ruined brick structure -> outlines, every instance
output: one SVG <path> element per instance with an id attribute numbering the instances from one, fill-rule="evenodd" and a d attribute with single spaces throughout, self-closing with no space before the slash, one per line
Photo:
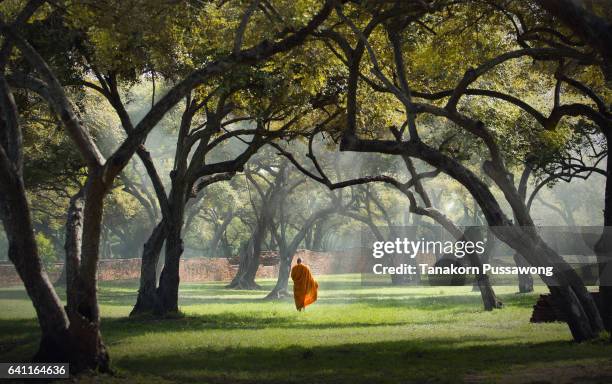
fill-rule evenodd
<path id="1" fill-rule="evenodd" d="M 299 257 L 309 266 L 315 275 L 349 273 L 360 273 L 365 265 L 359 249 L 350 249 L 350 250 L 330 252 L 317 252 L 306 250 L 298 250 L 295 256 L 294 261 Z M 228 281 L 232 279 L 238 267 L 231 259 L 221 258 L 188 258 L 181 260 L 180 269 L 180 277 L 182 282 Z M 98 281 L 134 280 L 139 278 L 141 261 L 138 257 L 131 259 L 113 259 L 99 260 Z M 12 264 L 0 264 L 0 286 L 21 285 L 21 282 Z M 257 278 L 275 278 L 278 273 L 278 264 L 266 262 L 261 265 L 257 273 Z M 58 280 L 63 264 L 55 264 L 49 268 L 48 274 L 51 281 Z M 273 252 L 266 252 L 266 259 L 274 260 Z"/>

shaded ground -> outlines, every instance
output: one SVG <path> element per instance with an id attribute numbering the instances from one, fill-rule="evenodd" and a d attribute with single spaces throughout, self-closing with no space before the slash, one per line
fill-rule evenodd
<path id="1" fill-rule="evenodd" d="M 135 299 L 136 282 L 102 284 L 100 291 L 103 318 L 103 336 L 110 350 L 115 377 L 82 378 L 82 382 L 141 382 L 145 383 L 188 382 L 235 383 L 291 383 L 452 382 L 518 382 L 549 383 L 566 382 L 603 383 L 612 382 L 612 347 L 602 341 L 578 345 L 570 342 L 570 334 L 565 324 L 529 324 L 528 319 L 537 295 L 515 295 L 513 287 L 498 287 L 506 306 L 503 310 L 487 313 L 482 311 L 479 296 L 468 287 L 419 288 L 409 287 L 362 287 L 358 275 L 320 277 L 320 300 L 303 313 L 296 312 L 291 300 L 276 302 L 261 301 L 266 291 L 256 292 L 225 290 L 222 283 L 184 284 L 181 290 L 181 304 L 185 317 L 160 321 L 148 318 L 134 320 L 126 318 Z M 0 289 L 0 361 L 23 361 L 35 351 L 38 335 L 33 310 L 22 289 Z M 267 290 L 273 286 L 273 280 L 260 282 Z"/>

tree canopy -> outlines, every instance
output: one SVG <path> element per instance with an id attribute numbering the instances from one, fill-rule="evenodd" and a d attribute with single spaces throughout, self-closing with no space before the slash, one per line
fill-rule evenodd
<path id="1" fill-rule="evenodd" d="M 409 221 L 441 226 L 457 240 L 473 236 L 462 228 L 468 224 L 484 225 L 530 265 L 563 265 L 553 276 L 541 276 L 564 310 L 571 333 L 578 342 L 594 338 L 612 323 L 612 268 L 606 258 L 612 251 L 612 236 L 605 229 L 597 246 L 603 307 L 600 312 L 577 272 L 539 236 L 536 226 L 546 206 L 571 225 L 592 220 L 612 228 L 609 140 L 612 134 L 610 53 L 612 8 L 595 2 L 561 1 L 562 7 L 548 1 L 452 0 L 380 1 L 299 0 L 81 1 L 11 0 L 1 2 L 0 95 L 0 214 L 7 235 L 8 255 L 21 277 L 36 308 L 43 335 L 38 358 L 49 362 L 58 357 L 69 359 L 77 370 L 108 369 L 109 357 L 102 339 L 96 289 L 97 264 L 102 257 L 142 257 L 140 288 L 133 314 L 148 312 L 161 316 L 179 312 L 179 260 L 195 255 L 224 256 L 240 255 L 239 271 L 229 287 L 253 288 L 262 248 L 279 249 L 281 267 L 277 285 L 268 298 L 284 296 L 293 255 L 301 244 L 321 249 L 331 227 L 340 234 L 362 222 L 376 235 Z M 603 215 L 594 214 L 583 202 L 572 204 L 544 187 L 593 177 L 604 177 Z M 44 264 L 64 259 L 68 304 L 64 307 L 46 275 Z M 486 275 L 477 279 L 486 310 L 500 307 Z M 570 212 L 584 210 L 585 221 Z M 165 256 L 160 274 L 157 269 L 161 254 Z"/>

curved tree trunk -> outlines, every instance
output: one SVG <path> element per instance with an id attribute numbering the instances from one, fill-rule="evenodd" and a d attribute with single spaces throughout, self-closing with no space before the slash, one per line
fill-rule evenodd
<path id="1" fill-rule="evenodd" d="M 241 289 L 259 289 L 260 287 L 255 281 L 256 274 L 259 267 L 261 249 L 267 233 L 270 228 L 278 206 L 282 204 L 282 200 L 287 196 L 288 191 L 285 184 L 287 176 L 287 163 L 282 163 L 275 177 L 274 182 L 265 192 L 258 185 L 254 178 L 248 173 L 246 173 L 247 178 L 251 181 L 261 198 L 261 203 L 260 212 L 252 234 L 246 246 L 241 250 L 239 267 L 235 276 L 226 288 Z"/>
<path id="2" fill-rule="evenodd" d="M 573 268 L 555 251 L 546 244 L 537 232 L 534 224 L 524 200 L 509 177 L 502 163 L 498 161 L 485 161 L 483 168 L 486 174 L 493 179 L 504 195 L 511 207 L 515 218 L 520 228 L 506 225 L 501 232 L 507 232 L 505 235 L 507 244 L 520 253 L 531 265 L 549 266 L 553 268 L 554 277 L 551 279 L 545 276 L 541 276 L 551 291 L 553 297 L 557 296 L 558 302 L 565 303 L 561 306 L 568 319 L 568 325 L 576 342 L 596 338 L 604 328 L 602 319 L 598 308 L 592 296 L 588 291 L 583 281 Z M 487 198 L 487 204 L 492 203 L 491 198 Z M 521 251 L 521 247 L 525 247 L 525 251 Z"/>
<path id="3" fill-rule="evenodd" d="M 611 341 L 612 339 L 612 158 L 608 153 L 607 162 L 604 207 L 604 228 L 602 234 L 595 247 L 599 269 L 599 278 L 600 304 L 602 318 L 607 331 L 611 332 Z M 609 147 L 611 133 L 607 133 L 606 138 Z"/>
<path id="4" fill-rule="evenodd" d="M 551 277 L 544 275 L 540 276 L 548 287 L 554 299 L 566 316 L 568 325 L 575 341 L 580 341 L 596 338 L 603 329 L 603 324 L 597 306 L 576 271 L 568 264 L 536 234 L 514 233 L 513 228 L 496 228 L 496 235 L 522 255 L 531 264 L 546 267 L 552 267 L 553 273 Z"/>
<path id="5" fill-rule="evenodd" d="M 415 203 L 411 201 L 411 206 L 416 214 L 430 217 L 439 224 L 447 231 L 458 241 L 465 241 L 466 238 L 472 241 L 478 241 L 482 236 L 480 233 L 476 234 L 474 229 L 469 228 L 465 233 L 458 227 L 444 214 L 433 207 L 425 208 L 416 207 Z M 476 284 L 481 294 L 484 309 L 488 311 L 498 308 L 502 308 L 503 304 L 496 295 L 492 286 L 488 275 L 481 273 L 476 276 Z M 478 268 L 481 272 L 483 269 L 483 264 L 481 259 L 476 252 L 472 252 L 467 255 L 471 265 Z M 410 200 L 415 199 L 412 196 Z"/>
<path id="6" fill-rule="evenodd" d="M 419 207 L 415 197 L 410 191 L 403 186 L 398 188 L 410 201 L 410 211 L 420 216 L 425 216 L 429 217 L 439 224 L 458 241 L 463 241 L 469 236 L 474 241 L 482 239 L 482 233 L 475 229 L 468 229 L 465 233 L 445 214 L 434 207 L 428 194 L 420 180 L 412 159 L 407 154 L 402 154 L 402 158 L 411 176 L 415 182 L 414 186 L 416 191 L 424 203 L 425 207 Z M 496 296 L 492 286 L 488 275 L 482 273 L 476 276 L 475 286 L 481 293 L 484 309 L 490 311 L 496 308 L 500 308 L 504 305 Z M 483 264 L 480 256 L 475 252 L 470 252 L 468 257 L 472 266 L 478 267 L 479 271 L 482 271 Z M 491 231 L 489 228 L 489 241 L 487 242 L 488 248 L 493 246 Z M 484 253 L 490 252 L 489 248 Z"/>
<path id="7" fill-rule="evenodd" d="M 23 139 L 18 112 L 15 100 L 6 80 L 4 67 L 0 72 L 0 215 L 8 242 L 8 258 L 13 263 L 18 274 L 35 309 L 42 335 L 38 351 L 34 357 L 36 361 L 47 362 L 70 361 L 69 358 L 74 357 L 73 348 L 74 344 L 70 342 L 68 317 L 45 271 L 38 252 L 29 204 L 23 177 Z M 42 3 L 30 2 L 22 15 L 24 21 L 28 19 Z M 7 52 L 11 51 L 13 41 L 9 38 L 10 44 Z"/>
<path id="8" fill-rule="evenodd" d="M 157 282 L 157 267 L 162 248 L 167 235 L 166 221 L 163 219 L 154 229 L 150 237 L 144 245 L 143 250 L 141 266 L 140 284 L 136 303 L 129 316 L 145 313 L 152 312 L 155 307 Z"/>
<path id="9" fill-rule="evenodd" d="M 494 251 L 496 244 L 496 240 L 491 229 L 487 227 L 487 240 L 485 244 L 485 248 L 483 253 L 479 255 L 480 264 L 490 263 L 492 255 Z M 480 291 L 479 283 L 477 278 L 473 285 L 473 291 Z M 485 239 L 480 238 L 481 241 Z"/>
<path id="10" fill-rule="evenodd" d="M 411 156 L 421 159 L 430 165 L 439 168 L 466 188 L 478 203 L 495 235 L 523 256 L 530 264 L 546 267 L 553 267 L 553 277 L 541 276 L 558 302 L 565 303 L 561 307 L 568 320 L 568 325 L 575 341 L 581 341 L 596 338 L 603 329 L 603 322 L 593 298 L 578 275 L 555 251 L 548 247 L 537 233 L 524 203 L 502 166 L 485 162 L 484 170 L 498 185 L 512 209 L 519 226 L 514 225 L 506 216 L 487 185 L 471 171 L 463 166 L 455 159 L 421 142 L 403 142 L 401 146 L 394 141 L 374 140 L 361 140 L 354 133 L 354 124 L 349 124 L 349 130 L 343 137 L 339 149 L 343 151 L 375 152 Z M 355 103 L 354 99 L 349 99 L 350 103 Z"/>
<path id="11" fill-rule="evenodd" d="M 489 276 L 484 273 L 479 273 L 476 277 L 476 284 L 479 289 L 483 303 L 484 308 L 486 311 L 490 311 L 497 308 L 497 309 L 502 308 L 503 304 L 497 297 L 491 284 Z M 475 242 L 484 240 L 478 228 L 472 227 L 466 230 L 464 234 L 459 240 L 467 240 Z M 469 259 L 472 266 L 477 267 L 479 271 L 483 271 L 483 263 L 480 255 L 476 251 L 467 253 Z"/>
<path id="12" fill-rule="evenodd" d="M 259 258 L 261 251 L 261 245 L 266 232 L 267 226 L 263 223 L 263 219 L 260 219 L 246 246 L 242 249 L 239 257 L 240 261 L 238 270 L 235 276 L 227 288 L 238 289 L 246 289 L 248 290 L 259 289 L 260 287 L 255 281 L 256 274 L 259 267 Z"/>
<path id="13" fill-rule="evenodd" d="M 277 281 L 275 286 L 272 290 L 265 298 L 269 300 L 280 299 L 291 295 L 288 291 L 288 282 L 291 270 L 291 266 L 293 258 L 295 252 L 290 252 L 281 252 L 280 256 L 279 269 Z"/>
<path id="14" fill-rule="evenodd" d="M 612 333 L 612 248 L 612 224 L 608 224 L 604 229 L 603 233 L 596 246 L 596 250 L 599 268 L 599 285 L 601 314 L 606 330 Z"/>
<path id="15" fill-rule="evenodd" d="M 82 200 L 80 195 L 72 199 L 67 231 L 67 256 L 69 260 L 78 258 L 79 252 L 83 255 L 80 265 L 72 270 L 67 265 L 68 295 L 69 305 L 64 309 L 43 268 L 38 252 L 22 175 L 22 165 L 19 155 L 13 156 L 16 160 L 11 163 L 3 147 L 4 143 L 0 139 L 0 213 L 9 241 L 9 258 L 13 262 L 37 313 L 42 333 L 40 347 L 33 360 L 47 362 L 69 362 L 72 373 L 89 369 L 104 371 L 109 371 L 109 359 L 99 331 L 99 314 L 96 297 L 96 278 L 103 199 L 106 189 L 97 173 L 89 176 Z M 83 242 L 80 243 L 81 217 L 83 228 Z M 20 141 L 13 149 L 21 150 Z M 0 90 L 4 88 L 0 81 Z M 91 173 L 99 171 L 90 169 Z"/>
<path id="16" fill-rule="evenodd" d="M 484 309 L 487 311 L 490 311 L 494 309 L 498 309 L 503 307 L 502 301 L 497 297 L 493 288 L 491 284 L 490 279 L 488 275 L 484 273 L 481 273 L 476 276 L 476 284 L 481 294 Z M 478 268 L 481 272 L 483 268 L 483 264 L 482 262 L 476 253 L 470 253 L 469 256 L 471 265 Z"/>
<path id="17" fill-rule="evenodd" d="M 319 222 L 338 209 L 338 207 L 329 207 L 318 211 L 312 214 L 304 223 L 301 230 L 296 234 L 291 242 L 287 244 L 284 231 L 277 232 L 273 232 L 273 237 L 276 238 L 280 248 L 280 256 L 279 271 L 276 285 L 272 290 L 264 299 L 278 299 L 291 295 L 288 291 L 288 280 L 290 275 L 292 262 L 293 258 L 296 253 L 299 246 L 316 223 Z"/>
<path id="18" fill-rule="evenodd" d="M 479 273 L 476 277 L 475 284 L 480 292 L 484 308 L 486 311 L 490 311 L 494 309 L 498 309 L 503 307 L 503 303 L 496 295 L 489 277 L 486 273 Z M 478 268 L 479 272 L 483 270 L 483 263 L 479 254 L 475 252 L 469 252 L 467 255 L 471 265 Z M 465 237 L 461 238 L 465 240 Z"/>
<path id="19" fill-rule="evenodd" d="M 59 362 L 68 361 L 72 354 L 68 328 L 68 319 L 64 310 L 62 304 L 44 270 L 39 256 L 32 225 L 29 207 L 21 178 L 5 173 L 5 169 L 0 169 L 0 213 L 7 236 L 8 242 L 8 255 L 22 281 L 35 309 L 42 335 L 38 351 L 34 357 L 34 361 L 45 362 Z"/>

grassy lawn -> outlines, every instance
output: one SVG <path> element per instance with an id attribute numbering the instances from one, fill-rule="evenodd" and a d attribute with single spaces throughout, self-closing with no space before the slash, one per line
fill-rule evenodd
<path id="1" fill-rule="evenodd" d="M 319 276 L 320 289 L 319 301 L 302 313 L 295 312 L 292 300 L 274 302 L 262 301 L 265 291 L 239 291 L 225 290 L 222 283 L 183 284 L 180 291 L 183 318 L 162 320 L 126 318 L 135 299 L 136 281 L 100 285 L 100 295 L 104 338 L 110 351 L 115 375 L 100 378 L 84 377 L 81 381 L 164 383 L 176 382 L 249 383 L 270 382 L 320 383 L 423 382 L 612 382 L 612 347 L 601 341 L 582 344 L 573 344 L 566 324 L 530 324 L 528 320 L 538 293 L 518 296 L 514 287 L 496 287 L 506 307 L 490 313 L 482 311 L 479 294 L 472 292 L 470 287 L 361 287 L 359 275 Z M 21 288 L 0 288 L 0 362 L 23 361 L 35 351 L 38 335 L 33 309 Z M 258 282 L 270 290 L 274 281 L 265 280 Z"/>

